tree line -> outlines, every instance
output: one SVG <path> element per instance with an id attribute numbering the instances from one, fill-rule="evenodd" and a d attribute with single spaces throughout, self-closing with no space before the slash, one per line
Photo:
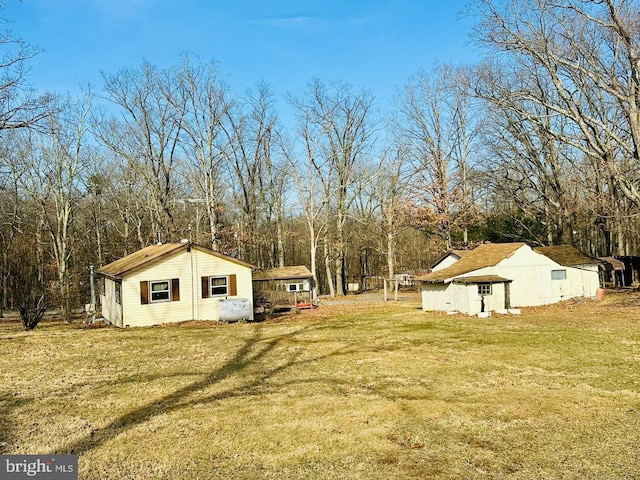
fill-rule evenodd
<path id="1" fill-rule="evenodd" d="M 477 19 L 471 40 L 484 52 L 475 65 L 434 65 L 415 73 L 397 93 L 393 108 L 382 112 L 371 92 L 343 83 L 311 79 L 302 93 L 284 98 L 294 120 L 285 125 L 270 85 L 260 83 L 240 96 L 231 92 L 217 64 L 186 53 L 165 69 L 147 62 L 103 74 L 100 90 L 84 89 L 81 94 L 41 93 L 28 88 L 27 65 L 38 52 L 8 30 L 0 38 L 5 60 L 0 67 L 0 178 L 1 308 L 20 308 L 28 318 L 52 303 L 60 306 L 64 319 L 71 321 L 72 310 L 88 300 L 88 265 L 98 267 L 155 242 L 187 239 L 267 268 L 305 263 L 314 272 L 321 293 L 344 296 L 351 280 L 425 270 L 444 251 L 488 241 L 523 241 L 538 245 L 571 244 L 592 255 L 632 255 L 638 252 L 640 105 L 640 19 L 637 2 L 626 0 L 473 0 L 467 13 Z"/>

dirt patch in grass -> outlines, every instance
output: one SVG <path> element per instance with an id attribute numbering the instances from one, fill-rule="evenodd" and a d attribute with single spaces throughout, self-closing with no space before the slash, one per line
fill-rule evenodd
<path id="1" fill-rule="evenodd" d="M 496 316 L 486 319 L 423 313 L 417 297 L 406 301 L 332 305 L 260 323 L 217 324 L 205 322 L 135 329 L 75 328 L 49 317 L 34 332 L 23 332 L 16 320 L 0 320 L 0 453 L 79 453 L 82 479 L 154 478 L 159 479 L 289 479 L 470 478 L 503 479 L 559 478 L 563 479 L 638 478 L 640 474 L 640 311 L 632 305 L 640 299 L 636 292 L 607 295 L 604 302 L 578 301 L 524 310 L 520 316 Z"/>

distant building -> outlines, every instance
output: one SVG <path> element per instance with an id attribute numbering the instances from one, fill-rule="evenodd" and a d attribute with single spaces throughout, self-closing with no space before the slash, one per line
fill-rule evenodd
<path id="1" fill-rule="evenodd" d="M 312 272 L 305 266 L 290 266 L 256 271 L 253 276 L 253 286 L 256 306 L 272 308 L 282 307 L 290 308 L 309 307 L 313 304 L 315 287 Z"/>

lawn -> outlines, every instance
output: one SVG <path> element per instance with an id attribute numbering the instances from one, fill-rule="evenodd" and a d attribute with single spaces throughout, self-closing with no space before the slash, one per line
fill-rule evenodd
<path id="1" fill-rule="evenodd" d="M 272 321 L 231 324 L 196 323 L 170 326 L 119 330 L 112 328 L 83 329 L 48 319 L 32 332 L 23 332 L 17 320 L 0 320 L 0 454 L 78 453 L 81 479 L 569 479 L 640 479 L 640 296 L 629 293 L 608 296 L 604 302 L 584 301 L 524 310 L 521 316 L 495 316 L 487 319 L 422 313 L 416 301 L 332 306 Z"/>

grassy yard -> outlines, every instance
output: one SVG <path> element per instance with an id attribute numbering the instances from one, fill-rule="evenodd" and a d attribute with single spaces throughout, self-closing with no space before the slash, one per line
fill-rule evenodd
<path id="1" fill-rule="evenodd" d="M 221 325 L 207 323 L 121 330 L 106 328 L 82 330 L 49 319 L 32 332 L 22 332 L 17 321 L 0 320 L 0 454 L 79 453 L 81 479 L 501 479 L 640 479 L 640 296 L 619 294 L 599 303 L 588 301 L 524 310 L 522 315 L 483 319 L 422 313 L 415 302 L 327 307 L 275 321 Z"/>

